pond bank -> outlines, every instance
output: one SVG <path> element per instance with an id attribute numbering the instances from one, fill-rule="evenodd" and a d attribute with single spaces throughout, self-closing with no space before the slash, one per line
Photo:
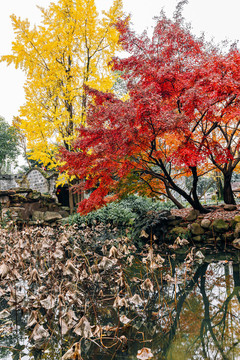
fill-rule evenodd
<path id="1" fill-rule="evenodd" d="M 194 243 L 202 243 L 200 244 L 213 243 L 232 244 L 235 248 L 240 249 L 240 210 L 238 206 L 234 205 L 220 205 L 218 206 L 211 206 L 211 211 L 207 214 L 201 214 L 197 211 L 192 209 L 177 210 L 175 209 L 170 212 L 168 217 L 167 226 L 166 239 L 169 240 L 175 239 L 177 237 L 190 239 Z"/>

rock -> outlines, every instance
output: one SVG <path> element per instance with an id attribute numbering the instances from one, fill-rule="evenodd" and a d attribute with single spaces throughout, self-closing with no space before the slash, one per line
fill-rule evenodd
<path id="1" fill-rule="evenodd" d="M 212 243 L 216 244 L 218 242 L 222 242 L 222 240 L 219 236 L 214 238 L 213 237 L 209 238 L 206 239 L 206 243 Z"/>
<path id="2" fill-rule="evenodd" d="M 201 225 L 197 223 L 193 223 L 190 228 L 193 235 L 202 235 L 204 233 L 204 229 L 200 226 Z"/>
<path id="3" fill-rule="evenodd" d="M 234 218 L 234 221 L 238 223 L 239 221 L 240 223 L 240 215 L 236 215 Z"/>
<path id="4" fill-rule="evenodd" d="M 226 232 L 224 235 L 224 237 L 227 243 L 232 242 L 234 239 L 234 234 L 231 232 Z"/>
<path id="5" fill-rule="evenodd" d="M 232 242 L 232 244 L 235 248 L 240 249 L 240 238 L 236 239 Z"/>
<path id="6" fill-rule="evenodd" d="M 238 237 L 240 234 L 240 223 L 239 221 L 236 225 L 234 233 L 235 238 L 239 238 Z"/>
<path id="7" fill-rule="evenodd" d="M 61 209 L 68 212 L 69 213 L 70 212 L 70 208 L 66 206 L 61 206 L 61 204 L 59 203 L 57 204 L 62 207 L 61 208 Z"/>
<path id="8" fill-rule="evenodd" d="M 198 236 L 196 236 L 192 237 L 192 240 L 195 241 L 200 242 L 202 238 L 201 237 L 199 234 Z"/>
<path id="9" fill-rule="evenodd" d="M 222 219 L 215 219 L 212 224 L 213 228 L 216 232 L 222 232 L 227 231 L 229 227 L 229 223 L 225 221 Z"/>
<path id="10" fill-rule="evenodd" d="M 23 214 L 25 210 L 23 207 L 10 207 L 8 208 L 4 208 L 2 211 L 2 218 L 3 218 L 8 221 L 9 220 L 22 220 L 23 216 Z"/>
<path id="11" fill-rule="evenodd" d="M 50 222 L 50 223 L 54 222 L 63 218 L 61 214 L 59 212 L 45 211 L 47 212 L 39 211 L 34 211 L 33 213 L 32 220 L 35 221 L 43 221 Z"/>
<path id="12" fill-rule="evenodd" d="M 14 205 L 15 209 L 17 207 L 19 207 L 17 208 L 22 207 L 23 204 L 19 203 L 15 203 Z M 24 207 L 24 209 L 25 209 L 25 208 Z"/>
<path id="13" fill-rule="evenodd" d="M 209 229 L 210 225 L 211 225 L 211 221 L 208 219 L 203 219 L 201 222 L 201 227 L 205 229 Z"/>
<path id="14" fill-rule="evenodd" d="M 224 206 L 224 210 L 229 211 L 233 211 L 237 210 L 237 206 L 232 204 L 225 204 Z"/>
<path id="15" fill-rule="evenodd" d="M 17 203 L 23 203 L 27 202 L 26 196 L 23 194 L 13 194 L 15 195 L 10 195 L 10 199 L 11 203 L 15 205 Z"/>
<path id="16" fill-rule="evenodd" d="M 69 216 L 69 212 L 68 212 L 64 210 L 59 210 L 58 212 L 62 217 L 63 218 L 67 218 Z"/>
<path id="17" fill-rule="evenodd" d="M 199 211 L 197 210 L 192 209 L 189 213 L 186 218 L 187 221 L 192 221 L 196 220 L 199 214 Z"/>
<path id="18" fill-rule="evenodd" d="M 34 192 L 29 193 L 28 198 L 34 201 L 37 201 L 41 199 L 41 193 L 36 191 L 32 191 Z"/>
<path id="19" fill-rule="evenodd" d="M 24 214 L 25 208 L 23 207 L 19 207 L 20 206 L 16 207 L 11 207 L 10 209 L 12 218 L 18 218 L 18 217 L 22 218 L 23 212 Z"/>
<path id="20" fill-rule="evenodd" d="M 174 233 L 178 235 L 183 234 L 185 234 L 189 231 L 188 228 L 177 226 L 170 230 L 170 233 Z"/>
<path id="21" fill-rule="evenodd" d="M 58 220 L 61 220 L 62 219 L 62 215 L 61 217 L 60 213 L 56 212 L 46 211 L 44 214 L 44 221 L 49 222 L 54 222 Z"/>
<path id="22" fill-rule="evenodd" d="M 32 221 L 43 221 L 44 219 L 44 212 L 42 211 L 33 211 L 32 216 Z"/>
<path id="23" fill-rule="evenodd" d="M 41 194 L 41 197 L 42 201 L 46 203 L 50 203 L 54 202 L 55 204 L 55 199 L 49 194 Z"/>
<path id="24" fill-rule="evenodd" d="M 5 195 L 1 195 L 3 196 L 0 196 L 0 203 L 6 205 L 6 204 L 10 204 L 9 196 Z"/>
<path id="25" fill-rule="evenodd" d="M 216 241 L 216 239 L 211 237 L 210 237 L 206 239 L 206 243 L 215 243 Z"/>

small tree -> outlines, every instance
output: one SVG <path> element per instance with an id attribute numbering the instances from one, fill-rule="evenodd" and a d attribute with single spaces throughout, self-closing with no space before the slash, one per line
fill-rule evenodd
<path id="1" fill-rule="evenodd" d="M 19 154 L 18 142 L 18 138 L 16 130 L 11 126 L 7 123 L 3 117 L 0 117 L 0 145 L 1 143 L 0 150 L 0 173 L 7 171 L 9 166 L 16 158 Z"/>
<path id="2" fill-rule="evenodd" d="M 117 20 L 123 16 L 122 7 L 122 0 L 113 0 L 109 9 L 99 14 L 95 4 L 95 0 L 60 0 L 50 3 L 48 9 L 39 8 L 42 14 L 42 20 L 40 25 L 31 28 L 29 20 L 22 20 L 14 15 L 11 16 L 15 36 L 15 40 L 12 44 L 12 55 L 2 56 L 1 60 L 21 68 L 27 76 L 25 84 L 25 102 L 19 110 L 18 126 L 27 138 L 27 151 L 31 151 L 31 158 L 53 169 L 58 169 L 59 164 L 56 155 L 60 145 L 70 150 L 72 141 L 77 135 L 76 128 L 85 122 L 85 113 L 87 105 L 87 98 L 83 85 L 87 84 L 100 90 L 106 91 L 110 90 L 116 78 L 108 66 L 111 57 L 120 47 L 118 42 L 119 34 L 114 24 Z M 64 175 L 59 181 L 71 183 L 71 179 Z M 72 199 L 70 195 L 70 207 L 73 208 Z"/>

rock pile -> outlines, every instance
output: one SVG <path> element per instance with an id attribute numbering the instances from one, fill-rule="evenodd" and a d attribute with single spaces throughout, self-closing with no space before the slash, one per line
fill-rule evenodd
<path id="1" fill-rule="evenodd" d="M 191 210 L 187 216 L 182 218 L 178 216 L 178 218 L 175 222 L 174 226 L 169 223 L 167 237 L 170 238 L 175 236 L 186 237 L 190 238 L 195 243 L 204 243 L 206 244 L 211 243 L 220 244 L 221 242 L 225 244 L 229 243 L 233 245 L 235 248 L 240 249 L 240 214 L 235 214 L 233 218 L 228 220 L 224 218 L 210 218 L 212 217 L 205 218 L 195 210 Z M 236 211 L 236 206 L 232 205 L 225 205 L 227 208 L 223 210 L 231 212 Z"/>
<path id="2" fill-rule="evenodd" d="M 32 190 L 28 188 L 14 188 L 16 189 L 4 190 L 0 191 L 0 219 L 2 223 L 7 223 L 11 221 L 15 224 L 19 225 L 26 224 L 32 225 L 37 224 L 47 224 L 51 223 L 53 225 L 59 220 L 69 215 L 69 209 L 56 202 L 56 200 L 49 195 L 42 194 L 39 192 Z"/>

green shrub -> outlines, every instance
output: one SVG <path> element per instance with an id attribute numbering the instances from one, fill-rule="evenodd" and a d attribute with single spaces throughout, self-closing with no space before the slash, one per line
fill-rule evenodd
<path id="1" fill-rule="evenodd" d="M 148 198 L 132 195 L 128 197 L 116 202 L 111 203 L 102 208 L 92 212 L 84 216 L 77 214 L 70 216 L 66 221 L 71 225 L 76 224 L 80 225 L 85 224 L 89 226 L 94 226 L 101 223 L 106 225 L 109 224 L 114 227 L 117 227 L 121 231 L 127 228 L 132 230 L 134 237 L 138 235 L 142 228 L 146 228 L 157 222 L 159 212 L 163 210 L 167 210 L 173 207 L 172 203 L 163 203 L 159 201 L 154 201 Z"/>

